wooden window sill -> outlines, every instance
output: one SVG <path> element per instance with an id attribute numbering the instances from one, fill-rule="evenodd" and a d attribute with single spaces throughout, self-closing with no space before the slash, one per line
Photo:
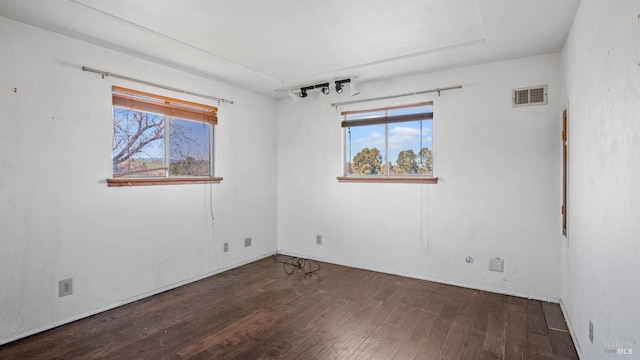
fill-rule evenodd
<path id="1" fill-rule="evenodd" d="M 107 179 L 108 187 L 135 186 L 169 185 L 196 184 L 220 183 L 223 178 L 221 177 L 177 177 L 167 178 L 150 177 L 146 178 L 115 178 Z"/>
<path id="2" fill-rule="evenodd" d="M 339 182 L 369 183 L 404 183 L 427 184 L 437 184 L 438 180 L 438 177 L 419 177 L 417 176 L 413 177 L 407 176 L 403 177 L 395 176 L 339 176 L 337 178 Z"/>

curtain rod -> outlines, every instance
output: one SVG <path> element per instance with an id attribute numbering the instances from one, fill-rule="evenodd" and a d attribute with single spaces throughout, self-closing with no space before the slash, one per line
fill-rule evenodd
<path id="1" fill-rule="evenodd" d="M 373 98 L 358 100 L 337 103 L 333 103 L 330 105 L 336 108 L 340 106 L 351 104 L 366 102 L 380 100 L 395 98 L 407 96 L 437 92 L 439 97 L 442 91 L 457 89 L 461 89 L 463 85 L 456 85 L 458 86 L 453 86 L 422 91 L 388 96 Z"/>
<path id="2" fill-rule="evenodd" d="M 101 75 L 103 79 L 107 76 L 118 78 L 143 84 L 172 91 L 195 96 L 210 99 L 218 102 L 218 106 L 220 102 L 234 104 L 234 101 L 201 94 L 179 89 L 158 84 L 125 76 L 86 67 L 87 66 L 82 66 L 82 70 L 85 71 L 96 73 Z"/>

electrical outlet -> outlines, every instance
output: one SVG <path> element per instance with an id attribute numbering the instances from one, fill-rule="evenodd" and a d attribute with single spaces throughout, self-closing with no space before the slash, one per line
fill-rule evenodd
<path id="1" fill-rule="evenodd" d="M 589 339 L 592 344 L 593 344 L 593 325 L 590 319 L 589 322 Z"/>
<path id="2" fill-rule="evenodd" d="M 250 237 L 248 237 L 244 239 L 244 247 L 250 247 L 252 244 L 252 238 Z"/>
<path id="3" fill-rule="evenodd" d="M 494 258 L 490 259 L 489 269 L 490 271 L 503 272 L 504 270 L 504 260 L 500 258 Z"/>
<path id="4" fill-rule="evenodd" d="M 230 243 L 226 242 L 224 243 L 223 244 L 223 252 L 228 252 L 229 250 L 229 244 Z"/>
<path id="5" fill-rule="evenodd" d="M 322 245 L 322 235 L 316 235 L 316 244 L 318 245 Z"/>
<path id="6" fill-rule="evenodd" d="M 59 282 L 59 297 L 70 295 L 73 293 L 73 289 L 72 278 L 61 280 Z"/>

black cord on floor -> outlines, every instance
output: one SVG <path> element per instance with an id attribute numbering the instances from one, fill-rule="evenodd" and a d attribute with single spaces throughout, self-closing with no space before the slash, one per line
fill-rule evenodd
<path id="1" fill-rule="evenodd" d="M 284 260 L 280 260 L 277 256 L 274 256 L 274 260 L 282 264 L 284 271 L 288 276 L 294 273 L 296 268 L 300 271 L 304 272 L 305 276 L 311 277 L 312 274 L 320 270 L 320 264 L 314 260 L 297 257 L 289 257 Z"/>

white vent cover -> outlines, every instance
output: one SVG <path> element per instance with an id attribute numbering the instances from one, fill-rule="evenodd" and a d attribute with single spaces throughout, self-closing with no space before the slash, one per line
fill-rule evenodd
<path id="1" fill-rule="evenodd" d="M 512 89 L 512 103 L 513 107 L 536 105 L 542 105 L 547 104 L 547 84 L 542 86 L 538 86 L 526 88 Z"/>

